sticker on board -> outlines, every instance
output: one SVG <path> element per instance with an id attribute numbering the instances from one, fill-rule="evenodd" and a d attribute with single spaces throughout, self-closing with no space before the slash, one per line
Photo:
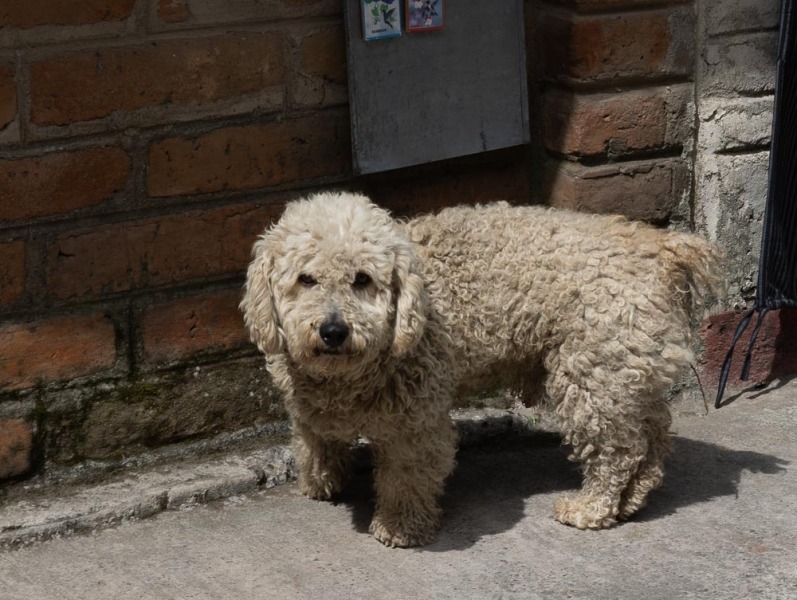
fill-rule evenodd
<path id="1" fill-rule="evenodd" d="M 407 32 L 415 32 L 439 30 L 444 28 L 444 0 L 406 0 L 406 28 Z"/>
<path id="2" fill-rule="evenodd" d="M 366 41 L 370 41 L 394 37 L 401 35 L 400 15 L 399 0 L 361 0 L 362 8 L 362 12 L 363 34 Z"/>

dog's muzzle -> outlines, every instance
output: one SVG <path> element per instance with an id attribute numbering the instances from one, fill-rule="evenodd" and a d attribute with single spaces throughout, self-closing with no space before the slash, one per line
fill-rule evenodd
<path id="1" fill-rule="evenodd" d="M 334 350 L 342 346 L 348 337 L 349 333 L 349 329 L 347 325 L 338 321 L 325 321 L 319 328 L 319 336 L 326 346 L 327 349 Z"/>

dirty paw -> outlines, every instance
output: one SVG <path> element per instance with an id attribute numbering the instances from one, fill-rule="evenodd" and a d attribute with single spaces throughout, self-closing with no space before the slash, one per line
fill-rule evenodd
<path id="1" fill-rule="evenodd" d="M 323 501 L 331 500 L 333 496 L 341 491 L 342 487 L 342 483 L 331 479 L 327 479 L 310 481 L 300 479 L 299 485 L 299 489 L 302 494 L 312 499 Z"/>
<path id="2" fill-rule="evenodd" d="M 436 526 L 429 529 L 415 529 L 403 527 L 399 524 L 394 522 L 389 524 L 376 516 L 370 526 L 369 530 L 375 538 L 388 547 L 400 547 L 404 548 L 409 547 L 426 545 L 432 542 L 436 539 Z"/>
<path id="3" fill-rule="evenodd" d="M 618 511 L 606 507 L 605 503 L 599 499 L 578 497 L 572 498 L 563 497 L 557 500 L 554 509 L 554 516 L 557 521 L 583 530 L 588 529 L 601 529 L 610 527 L 616 523 L 615 513 Z"/>

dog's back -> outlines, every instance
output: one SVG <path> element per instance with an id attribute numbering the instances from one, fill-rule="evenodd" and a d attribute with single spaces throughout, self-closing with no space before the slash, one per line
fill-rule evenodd
<path id="1" fill-rule="evenodd" d="M 539 207 L 514 207 L 504 202 L 480 206 L 452 208 L 407 222 L 404 228 L 420 255 L 433 308 L 446 319 L 468 375 L 488 374 L 506 363 L 523 362 L 528 366 L 535 357 L 550 361 L 557 347 L 582 341 L 605 344 L 608 337 L 622 338 L 624 347 L 639 345 L 638 337 L 652 340 L 641 352 L 662 352 L 669 345 L 685 349 L 678 366 L 690 357 L 687 350 L 691 322 L 704 298 L 719 293 L 718 255 L 711 245 L 695 235 L 664 231 L 617 216 L 598 216 Z M 595 349 L 597 363 L 625 360 L 621 352 Z"/>

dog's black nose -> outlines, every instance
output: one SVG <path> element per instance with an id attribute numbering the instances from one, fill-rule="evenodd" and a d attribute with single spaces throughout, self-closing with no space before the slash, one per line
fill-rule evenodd
<path id="1" fill-rule="evenodd" d="M 319 335 L 326 345 L 330 348 L 336 348 L 342 345 L 347 338 L 349 333 L 348 327 L 344 324 L 339 322 L 328 321 L 323 323 L 319 329 Z"/>

